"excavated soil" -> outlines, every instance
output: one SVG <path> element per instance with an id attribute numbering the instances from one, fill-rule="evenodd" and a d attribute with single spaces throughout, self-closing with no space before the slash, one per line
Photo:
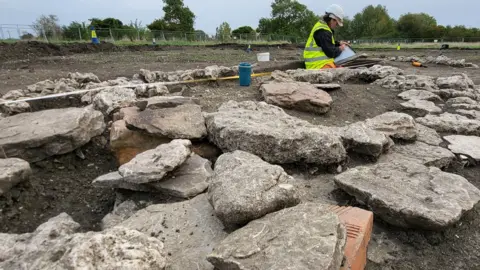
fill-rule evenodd
<path id="1" fill-rule="evenodd" d="M 101 219 L 112 210 L 116 197 L 115 191 L 92 188 L 91 181 L 96 177 L 117 169 L 117 163 L 111 152 L 103 147 L 104 143 L 97 139 L 82 148 L 85 160 L 78 154 L 72 153 L 32 164 L 33 174 L 32 179 L 13 188 L 6 196 L 0 197 L 0 233 L 19 233 L 30 232 L 48 219 L 62 212 L 66 212 L 82 225 L 83 230 L 98 230 Z M 130 77 L 141 68 L 162 71 L 203 67 L 214 64 L 231 66 L 243 61 L 255 62 L 255 54 L 247 54 L 241 50 L 228 48 L 185 48 L 157 51 L 115 51 L 75 54 L 60 51 L 55 57 L 56 49 L 47 46 L 44 50 L 53 54 L 24 58 L 10 57 L 8 61 L 0 61 L 0 93 L 24 87 L 41 80 L 65 77 L 69 71 L 94 72 L 103 80 L 112 79 L 122 76 Z M 374 231 L 369 248 L 369 258 L 367 269 L 480 269 L 480 254 L 478 250 L 480 243 L 480 205 L 471 211 L 454 227 L 442 232 L 433 232 L 398 229 L 376 219 Z M 396 96 L 398 92 L 371 85 L 342 83 L 342 89 L 330 92 L 334 101 L 331 113 L 319 116 L 293 111 L 286 112 L 313 123 L 331 126 L 340 126 L 359 121 L 393 110 L 400 110 Z M 234 81 L 190 86 L 183 94 L 199 98 L 204 111 L 214 111 L 220 104 L 229 100 L 262 100 L 258 90 L 260 80 L 255 79 L 252 87 L 240 87 Z M 354 199 L 333 186 L 333 175 L 307 166 L 292 166 L 285 167 L 290 174 L 300 176 L 311 200 L 357 206 Z M 478 84 L 480 84 L 479 70 L 453 68 L 441 66 L 431 66 L 427 69 L 415 69 L 404 63 L 388 63 L 407 70 L 407 73 L 414 73 L 439 76 L 465 72 Z M 300 51 L 271 48 L 272 62 L 258 67 L 265 68 L 299 59 Z M 456 165 L 448 169 L 463 176 L 480 189 L 480 167 L 464 168 Z M 480 59 L 476 51 L 446 51 L 446 56 L 465 59 L 480 65 Z M 141 200 L 169 203 L 176 200 L 147 194 L 122 192 L 122 198 L 134 196 Z M 367 52 L 378 57 L 385 55 L 433 55 L 440 51 L 424 51 L 404 52 Z M 372 161 L 351 154 L 347 167 L 362 165 Z"/>

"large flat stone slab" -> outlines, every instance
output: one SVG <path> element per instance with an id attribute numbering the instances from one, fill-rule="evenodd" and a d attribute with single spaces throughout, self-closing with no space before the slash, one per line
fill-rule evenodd
<path id="1" fill-rule="evenodd" d="M 375 157 L 379 157 L 383 153 L 387 151 L 394 144 L 390 137 L 382 132 L 371 129 L 366 124 L 362 122 L 358 122 L 347 126 L 346 127 L 336 128 L 340 137 L 342 138 L 344 145 L 347 150 L 355 152 L 361 154 Z"/>
<path id="2" fill-rule="evenodd" d="M 14 186 L 21 182 L 25 181 L 29 179 L 32 173 L 29 163 L 23 160 L 16 158 L 10 158 L 8 159 L 0 159 L 0 196 L 4 194 L 10 190 Z"/>
<path id="3" fill-rule="evenodd" d="M 373 83 L 389 89 L 398 90 L 421 89 L 427 90 L 434 89 L 438 89 L 438 88 L 433 77 L 421 75 L 391 75 L 384 78 L 378 80 Z"/>
<path id="4" fill-rule="evenodd" d="M 416 122 L 417 134 L 418 132 L 417 141 L 425 143 L 431 145 L 435 146 L 439 146 L 443 141 L 441 137 L 434 129 L 430 128 Z"/>
<path id="5" fill-rule="evenodd" d="M 80 225 L 72 220 L 67 214 L 63 213 L 41 225 L 32 233 L 20 234 L 0 234 L 0 269 L 10 270 L 25 269 L 119 269 L 165 269 L 167 265 L 167 257 L 163 247 L 163 243 L 159 240 L 137 231 L 119 227 L 100 232 L 77 233 Z"/>
<path id="6" fill-rule="evenodd" d="M 235 151 L 221 155 L 215 164 L 214 174 L 210 181 L 210 185 L 208 191 L 209 200 L 213 207 L 216 215 L 226 226 L 244 225 L 250 221 L 257 219 L 269 213 L 288 207 L 294 206 L 300 202 L 299 195 L 294 185 L 294 179 L 285 172 L 282 167 L 269 164 L 253 154 L 241 151 Z"/>
<path id="7" fill-rule="evenodd" d="M 426 126 L 434 129 L 438 132 L 452 133 L 456 134 L 467 135 L 473 135 L 480 136 L 480 120 L 470 119 L 464 116 L 456 114 L 444 113 L 440 115 L 428 115 L 424 117 L 415 119 L 417 122 Z"/>
<path id="8" fill-rule="evenodd" d="M 205 125 L 205 121 L 200 106 L 195 104 L 185 104 L 174 107 L 158 109 L 147 109 L 136 114 L 132 113 L 125 115 L 124 119 L 128 125 L 146 131 L 151 134 L 158 136 L 166 137 L 172 139 L 199 139 L 205 137 L 207 133 Z"/>
<path id="9" fill-rule="evenodd" d="M 404 110 L 417 117 L 422 117 L 428 114 L 440 114 L 442 113 L 442 109 L 436 106 L 433 102 L 425 100 L 411 100 L 400 104 L 403 108 Z"/>
<path id="10" fill-rule="evenodd" d="M 391 149 L 389 153 L 381 157 L 379 161 L 382 162 L 392 162 L 398 160 L 407 160 L 428 166 L 434 166 L 440 168 L 444 168 L 449 166 L 455 159 L 455 155 L 450 151 L 442 147 L 429 145 L 425 143 L 416 141 L 418 142 L 410 144 L 400 145 L 396 145 Z"/>
<path id="11" fill-rule="evenodd" d="M 260 88 L 264 99 L 267 103 L 279 106 L 284 108 L 315 113 L 318 114 L 323 114 L 328 112 L 333 101 L 331 97 L 327 92 L 318 89 L 310 83 L 294 82 L 288 82 L 284 83 L 273 83 L 263 84 Z"/>
<path id="12" fill-rule="evenodd" d="M 202 269 L 213 270 L 214 268 L 206 259 L 207 255 L 211 253 L 218 243 L 224 239 L 227 235 L 221 222 L 214 214 L 214 210 L 208 201 L 206 195 L 202 194 L 188 201 L 178 203 L 153 205 L 139 211 L 117 226 L 139 231 L 162 240 L 164 244 L 165 251 L 172 256 L 169 257 L 170 264 L 168 268 L 174 270 L 197 269 Z"/>
<path id="13" fill-rule="evenodd" d="M 125 181 L 136 184 L 142 184 L 160 181 L 168 173 L 173 171 L 185 162 L 191 153 L 190 147 L 192 143 L 188 140 L 173 140 L 171 143 L 160 145 L 156 148 L 142 153 L 138 155 L 132 160 L 119 168 L 119 172 Z"/>
<path id="14" fill-rule="evenodd" d="M 461 176 L 444 172 L 435 167 L 428 167 L 415 162 L 404 160 L 399 160 L 386 163 L 379 163 L 372 166 L 358 167 L 347 171 L 335 177 L 335 182 L 342 190 L 355 197 L 360 202 L 368 206 L 376 215 L 392 225 L 407 228 L 414 228 L 430 230 L 443 230 L 459 221 L 463 214 L 473 208 L 480 201 L 480 191 Z"/>
<path id="15" fill-rule="evenodd" d="M 402 99 L 407 101 L 412 100 L 419 100 L 438 101 L 442 101 L 442 100 L 439 96 L 435 94 L 430 91 L 424 90 L 420 90 L 412 89 L 403 92 L 398 95 L 398 97 Z"/>
<path id="16" fill-rule="evenodd" d="M 23 159 L 30 162 L 36 162 L 51 156 L 68 153 L 84 145 L 89 142 L 91 138 L 102 134 L 105 129 L 105 125 L 102 113 L 89 106 L 82 108 L 72 108 L 48 110 L 31 113 L 26 113 L 4 118 L 0 118 L 0 150 L 0 157 L 14 157 Z"/>
<path id="17" fill-rule="evenodd" d="M 448 77 L 441 77 L 437 78 L 436 83 L 440 89 L 451 89 L 462 90 L 466 90 L 470 88 L 473 89 L 474 87 L 474 83 L 467 75 L 462 73 L 462 74 L 452 76 Z"/>
<path id="18" fill-rule="evenodd" d="M 394 139 L 399 139 L 411 141 L 416 139 L 418 135 L 416 128 L 416 124 L 414 120 L 410 115 L 402 113 L 392 112 L 388 112 L 365 121 L 366 126 L 371 129 L 381 132 L 390 137 Z"/>
<path id="19" fill-rule="evenodd" d="M 337 215 L 327 210 L 327 206 L 309 203 L 300 205 L 270 214 L 258 220 L 253 221 L 244 227 L 232 233 L 216 247 L 214 252 L 208 255 L 208 259 L 217 269 L 222 270 L 230 269 L 234 270 L 247 269 L 340 269 L 344 257 L 343 253 L 346 241 L 346 231 Z"/>
<path id="20" fill-rule="evenodd" d="M 477 161 L 480 161 L 480 137 L 474 136 L 450 135 L 452 136 L 445 136 L 444 138 L 449 144 L 448 148 L 454 153 L 468 156 Z"/>
<path id="21" fill-rule="evenodd" d="M 231 101 L 222 105 L 217 112 L 206 114 L 206 122 L 210 141 L 216 145 L 225 152 L 240 150 L 252 153 L 271 163 L 290 163 L 301 162 L 323 164 L 338 164 L 346 158 L 346 152 L 342 144 L 340 137 L 327 127 L 315 126 L 307 122 L 288 115 L 281 108 L 261 102 L 257 103 L 249 101 L 239 103 Z"/>

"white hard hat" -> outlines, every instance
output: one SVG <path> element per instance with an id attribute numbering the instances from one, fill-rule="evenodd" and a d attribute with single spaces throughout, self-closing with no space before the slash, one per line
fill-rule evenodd
<path id="1" fill-rule="evenodd" d="M 331 14 L 331 17 L 337 20 L 340 26 L 343 26 L 344 12 L 343 8 L 341 6 L 334 4 L 333 4 L 326 9 L 326 13 L 329 14 Z"/>

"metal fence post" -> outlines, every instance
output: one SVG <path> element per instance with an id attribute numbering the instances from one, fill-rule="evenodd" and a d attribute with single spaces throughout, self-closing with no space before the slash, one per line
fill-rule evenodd
<path id="1" fill-rule="evenodd" d="M 115 40 L 113 36 L 111 28 L 109 28 L 109 30 L 110 36 L 113 42 L 115 42 Z"/>
<path id="2" fill-rule="evenodd" d="M 49 41 L 46 34 L 44 27 L 42 25 L 41 31 L 44 38 L 46 42 L 50 42 Z"/>
<path id="3" fill-rule="evenodd" d="M 79 39 L 81 42 L 82 38 L 81 30 L 79 27 L 78 29 Z"/>
<path id="4" fill-rule="evenodd" d="M 16 26 L 17 28 L 18 38 L 21 39 L 21 34 L 20 29 L 18 23 Z"/>
<path id="5" fill-rule="evenodd" d="M 3 29 L 0 25 L 0 33 L 2 41 L 4 38 L 5 40 Z"/>

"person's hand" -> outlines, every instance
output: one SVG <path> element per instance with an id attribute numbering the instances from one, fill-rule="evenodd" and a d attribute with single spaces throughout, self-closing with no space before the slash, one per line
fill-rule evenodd
<path id="1" fill-rule="evenodd" d="M 345 44 L 341 44 L 343 45 L 339 46 L 339 48 L 342 52 L 343 51 L 345 50 L 347 45 Z"/>
<path id="2" fill-rule="evenodd" d="M 340 45 L 344 45 L 348 46 L 351 44 L 348 42 L 342 41 L 341 40 Z"/>

